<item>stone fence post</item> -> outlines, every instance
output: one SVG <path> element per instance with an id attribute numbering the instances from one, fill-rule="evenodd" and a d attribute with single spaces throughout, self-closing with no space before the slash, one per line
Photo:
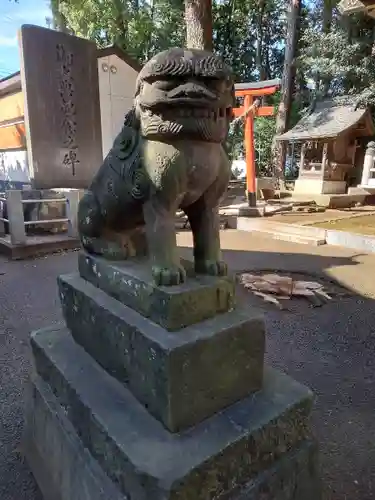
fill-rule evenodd
<path id="1" fill-rule="evenodd" d="M 368 143 L 366 150 L 363 167 L 362 173 L 361 186 L 365 186 L 369 185 L 369 181 L 371 177 L 371 171 L 374 167 L 375 153 L 375 142 L 372 141 Z"/>
<path id="2" fill-rule="evenodd" d="M 5 236 L 6 232 L 5 229 L 5 225 L 4 221 L 0 220 L 0 237 L 1 237 Z M 3 218 L 6 213 L 5 209 L 4 211 L 5 205 L 6 204 L 2 201 L 1 200 L 1 205 L 0 214 Z"/>
<path id="3" fill-rule="evenodd" d="M 9 226 L 9 230 L 11 242 L 14 245 L 22 245 L 26 244 L 26 233 L 25 229 L 24 220 L 22 198 L 22 191 L 18 190 L 10 190 L 6 193 L 7 203 L 7 207 Z"/>
<path id="4" fill-rule="evenodd" d="M 78 237 L 77 217 L 78 209 L 78 205 L 80 200 L 83 195 L 83 190 L 70 190 L 66 192 L 66 210 L 68 221 L 68 235 L 75 238 Z"/>

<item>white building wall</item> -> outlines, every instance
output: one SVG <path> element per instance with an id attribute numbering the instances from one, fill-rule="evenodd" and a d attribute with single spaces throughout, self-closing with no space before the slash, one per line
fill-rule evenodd
<path id="1" fill-rule="evenodd" d="M 132 106 L 135 89 L 136 78 L 139 73 L 115 55 L 104 57 L 98 59 L 98 67 L 102 134 L 102 141 L 103 157 L 105 157 L 112 145 L 113 141 L 123 125 L 125 115 Z"/>
<path id="2" fill-rule="evenodd" d="M 0 151 L 0 191 L 3 191 L 7 189 L 21 189 L 25 186 L 30 184 L 30 178 L 28 166 L 27 154 L 26 150 L 21 150 L 17 151 Z"/>

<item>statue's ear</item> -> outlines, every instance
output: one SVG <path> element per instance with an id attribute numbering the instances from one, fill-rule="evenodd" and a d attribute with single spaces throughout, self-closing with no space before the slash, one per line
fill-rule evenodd
<path id="1" fill-rule="evenodd" d="M 133 107 L 134 105 L 135 119 L 137 120 L 138 124 L 137 128 L 140 128 L 140 122 L 141 118 L 140 113 L 139 99 L 138 95 L 137 95 L 134 100 L 134 102 Z"/>
<path id="2" fill-rule="evenodd" d="M 133 106 L 128 112 L 125 116 L 124 125 L 126 127 L 130 127 L 136 130 L 140 129 L 140 120 L 139 113 L 136 108 L 136 105 L 133 105 Z"/>
<path id="3" fill-rule="evenodd" d="M 234 83 L 233 83 L 231 91 L 232 101 L 232 108 L 235 108 L 237 104 L 236 99 L 235 91 L 235 87 Z M 234 119 L 234 115 L 233 113 L 233 117 Z"/>

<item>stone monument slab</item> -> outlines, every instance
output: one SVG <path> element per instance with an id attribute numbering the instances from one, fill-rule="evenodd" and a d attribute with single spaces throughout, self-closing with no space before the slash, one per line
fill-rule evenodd
<path id="1" fill-rule="evenodd" d="M 63 312 L 66 324 L 75 340 L 112 375 L 125 384 L 144 406 L 171 431 L 177 431 L 197 423 L 262 387 L 265 333 L 263 316 L 256 310 L 239 308 L 175 332 L 169 332 L 113 298 L 76 275 L 61 276 L 58 281 Z"/>
<path id="2" fill-rule="evenodd" d="M 97 63 L 97 49 L 94 42 L 57 31 L 31 25 L 22 25 L 19 36 L 21 53 L 21 77 L 25 106 L 25 120 L 29 168 L 33 187 L 37 189 L 60 188 L 86 188 L 102 162 L 101 120 L 100 115 L 98 72 Z"/>

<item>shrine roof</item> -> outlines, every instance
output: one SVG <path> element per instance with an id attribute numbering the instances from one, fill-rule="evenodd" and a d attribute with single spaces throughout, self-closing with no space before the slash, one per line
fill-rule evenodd
<path id="1" fill-rule="evenodd" d="M 12 74 L 8 76 L 1 79 L 0 80 L 0 96 L 15 92 L 21 90 L 21 80 L 20 73 L 19 71 L 17 72 Z"/>
<path id="2" fill-rule="evenodd" d="M 129 66 L 133 68 L 135 71 L 139 72 L 143 67 L 132 57 L 116 45 L 112 45 L 105 48 L 99 49 L 97 51 L 97 57 L 99 58 L 114 55 L 123 61 Z"/>
<path id="3" fill-rule="evenodd" d="M 348 15 L 360 12 L 364 12 L 371 17 L 375 17 L 375 0 L 341 0 L 338 4 L 338 9 L 341 14 Z"/>
<path id="4" fill-rule="evenodd" d="M 248 90 L 261 89 L 274 86 L 276 87 L 280 87 L 281 85 L 281 79 L 275 79 L 271 80 L 265 80 L 256 82 L 240 83 L 236 83 L 235 86 L 235 90 Z"/>
<path id="5" fill-rule="evenodd" d="M 294 127 L 285 133 L 276 137 L 277 140 L 286 141 L 303 141 L 321 139 L 332 139 L 353 128 L 358 127 L 358 135 L 371 135 L 375 133 L 374 126 L 369 108 L 356 108 L 353 103 L 354 99 L 342 97 L 342 98 L 331 99 L 318 102 L 311 108 Z"/>

